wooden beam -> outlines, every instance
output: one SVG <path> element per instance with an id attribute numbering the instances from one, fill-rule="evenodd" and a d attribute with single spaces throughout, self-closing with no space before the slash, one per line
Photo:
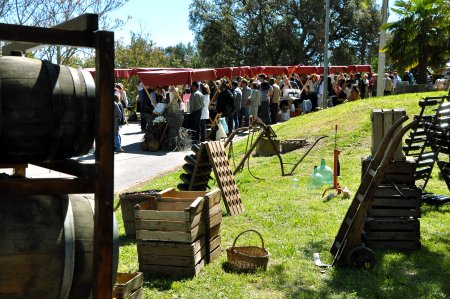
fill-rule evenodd
<path id="1" fill-rule="evenodd" d="M 94 47 L 93 38 L 93 33 L 49 28 L 3 24 L 0 24 L 1 40 L 10 41 L 22 40 L 26 42 L 57 45 L 62 46 Z M 33 32 L 33 35 L 28 33 Z"/>
<path id="2" fill-rule="evenodd" d="M 98 14 L 85 14 L 52 27 L 54 29 L 69 30 L 73 31 L 88 32 L 93 32 L 98 30 Z M 2 55 L 10 55 L 12 51 L 16 51 L 29 52 L 38 50 L 46 45 L 38 41 L 35 42 L 15 42 L 7 44 L 2 47 Z M 15 39 L 24 41 L 24 39 Z"/>
<path id="3" fill-rule="evenodd" d="M 114 188 L 113 190 L 114 166 L 113 135 L 113 97 L 114 75 L 114 33 L 105 31 L 95 31 L 96 65 L 96 120 L 95 135 L 96 149 L 95 154 L 96 160 L 99 164 L 99 179 L 95 194 L 95 218 L 94 241 L 94 268 L 93 291 L 93 298 L 100 299 L 112 299 L 113 277 L 113 210 Z"/>
<path id="4" fill-rule="evenodd" d="M 98 174 L 98 164 L 87 164 L 81 163 L 77 161 L 69 159 L 64 160 L 54 161 L 47 161 L 40 163 L 33 163 L 34 165 L 52 170 L 71 175 L 82 178 L 96 178 Z"/>
<path id="5" fill-rule="evenodd" d="M 3 194 L 15 195 L 19 196 L 34 195 L 63 194 L 76 194 L 93 193 L 95 188 L 94 189 L 95 180 L 90 179 L 68 178 L 45 178 L 39 179 L 17 178 L 7 178 L 9 179 L 0 180 L 0 188 Z"/>

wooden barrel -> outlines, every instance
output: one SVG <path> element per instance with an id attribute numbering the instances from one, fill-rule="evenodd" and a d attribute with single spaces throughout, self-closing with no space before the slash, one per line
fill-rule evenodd
<path id="1" fill-rule="evenodd" d="M 0 60 L 0 145 L 0 163 L 9 162 L 7 163 L 41 162 L 46 160 L 68 158 L 87 154 L 93 144 L 94 136 L 95 83 L 91 75 L 85 71 L 30 58 L 7 56 L 2 56 Z"/>
<path id="2" fill-rule="evenodd" d="M 82 196 L 72 195 L 62 195 L 60 196 L 37 196 L 0 198 L 0 298 L 22 299 L 29 298 L 89 298 L 92 289 L 93 269 L 93 244 L 94 220 L 93 207 L 90 200 Z M 114 247 L 115 265 L 113 273 L 117 272 L 117 262 L 118 248 L 116 243 Z M 115 237 L 117 241 L 117 227 L 115 227 Z"/>

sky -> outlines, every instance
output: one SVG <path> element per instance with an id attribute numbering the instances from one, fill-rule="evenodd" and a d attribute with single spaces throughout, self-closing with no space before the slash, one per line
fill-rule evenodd
<path id="1" fill-rule="evenodd" d="M 156 43 L 156 46 L 163 47 L 173 46 L 181 42 L 185 44 L 195 41 L 193 33 L 189 29 L 188 10 L 191 0 L 128 0 L 130 1 L 118 10 L 111 13 L 110 16 L 113 18 L 126 19 L 128 15 L 132 17 L 123 28 L 115 31 L 115 39 L 123 38 L 125 43 L 129 43 L 130 32 L 141 33 L 149 33 L 152 41 Z M 389 21 L 392 21 L 394 17 L 391 12 Z M 383 0 L 375 0 L 381 6 Z M 390 7 L 393 1 L 391 0 Z"/>
<path id="2" fill-rule="evenodd" d="M 122 30 L 115 30 L 115 39 L 124 38 L 125 43 L 129 43 L 129 36 L 131 31 L 137 33 L 149 33 L 152 41 L 156 43 L 156 46 L 163 47 L 173 46 L 181 42 L 185 44 L 195 41 L 193 34 L 189 29 L 188 12 L 188 8 L 191 2 L 190 0 L 128 0 L 130 1 L 117 11 L 111 12 L 110 17 L 115 18 L 126 19 L 127 15 L 132 17 L 127 23 Z"/>

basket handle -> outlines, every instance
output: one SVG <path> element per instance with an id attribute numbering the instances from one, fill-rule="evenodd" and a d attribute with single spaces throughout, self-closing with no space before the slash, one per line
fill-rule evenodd
<path id="1" fill-rule="evenodd" d="M 257 231 L 253 229 L 249 229 L 244 231 L 239 234 L 238 235 L 235 239 L 233 243 L 232 248 L 234 248 L 237 241 L 239 237 L 245 233 L 249 232 L 253 232 L 257 234 L 260 238 L 261 239 L 262 247 L 260 248 L 265 248 L 264 243 L 264 241 L 262 235 Z"/>

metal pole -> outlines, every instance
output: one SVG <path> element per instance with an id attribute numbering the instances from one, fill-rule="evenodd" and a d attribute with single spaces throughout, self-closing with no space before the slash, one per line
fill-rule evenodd
<path id="1" fill-rule="evenodd" d="M 386 32 L 384 29 L 380 29 L 380 40 L 379 44 L 378 65 L 377 90 L 377 96 L 383 96 L 384 94 L 384 79 L 383 81 L 385 70 L 385 59 L 386 55 L 384 51 L 383 50 L 386 45 Z M 387 23 L 388 13 L 389 1 L 387 0 L 383 0 L 382 11 L 382 25 L 386 24 Z"/>
<path id="2" fill-rule="evenodd" d="M 324 61 L 324 75 L 323 73 L 324 79 L 323 83 L 322 104 L 322 108 L 327 108 L 328 94 L 328 69 L 329 59 L 328 55 L 329 47 L 329 34 L 330 12 L 330 0 L 325 0 L 325 13 L 326 11 L 325 20 L 325 28 Z"/>

